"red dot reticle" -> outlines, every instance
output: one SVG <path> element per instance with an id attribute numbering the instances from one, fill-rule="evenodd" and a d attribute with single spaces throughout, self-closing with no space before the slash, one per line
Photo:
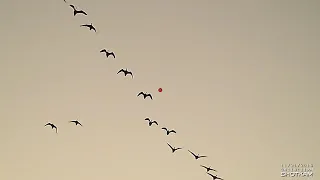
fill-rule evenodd
<path id="1" fill-rule="evenodd" d="M 158 92 L 162 92 L 162 88 L 160 88 L 159 87 Z"/>

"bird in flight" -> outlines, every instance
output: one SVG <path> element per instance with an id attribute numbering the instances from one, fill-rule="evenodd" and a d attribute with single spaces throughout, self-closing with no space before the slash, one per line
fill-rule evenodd
<path id="1" fill-rule="evenodd" d="M 176 131 L 174 130 L 170 130 L 170 131 L 166 128 L 164 127 L 161 129 L 165 130 L 167 135 L 169 135 L 171 133 L 176 133 Z"/>
<path id="2" fill-rule="evenodd" d="M 171 148 L 173 154 L 176 150 L 183 149 L 181 148 L 177 148 L 173 147 L 168 143 L 167 143 L 170 148 Z"/>
<path id="3" fill-rule="evenodd" d="M 77 16 L 75 15 L 79 14 L 87 15 L 87 13 L 82 10 L 77 10 L 74 5 L 71 4 L 70 7 L 72 7 L 74 11 L 74 16 Z M 66 1 L 65 0 L 65 2 L 66 2 Z"/>
<path id="4" fill-rule="evenodd" d="M 199 154 L 197 155 L 189 150 L 188 150 L 195 158 L 196 159 L 203 158 L 204 157 L 208 157 L 206 156 L 200 156 Z"/>
<path id="5" fill-rule="evenodd" d="M 150 97 L 151 101 L 153 99 L 151 94 L 146 93 L 142 92 L 140 92 L 137 96 L 137 97 L 141 95 L 143 95 L 144 99 L 147 99 L 145 98 Z"/>
<path id="6" fill-rule="evenodd" d="M 208 167 L 201 165 L 199 165 L 207 170 L 207 172 L 208 172 L 212 170 L 213 171 L 217 171 L 211 168 L 212 167 Z"/>
<path id="7" fill-rule="evenodd" d="M 214 180 L 218 179 L 223 180 L 222 178 L 216 176 L 209 173 L 206 174 L 210 175 L 213 179 Z"/>
<path id="8" fill-rule="evenodd" d="M 74 123 L 76 124 L 74 125 L 78 125 L 82 126 L 82 124 L 77 120 L 71 120 L 73 121 L 68 121 Z"/>
<path id="9" fill-rule="evenodd" d="M 94 26 L 91 24 L 93 23 L 89 24 L 83 24 L 79 26 L 82 27 L 88 27 L 89 29 L 90 30 L 94 30 L 96 33 L 96 30 Z"/>
<path id="10" fill-rule="evenodd" d="M 99 52 L 101 53 L 105 53 L 107 57 L 107 59 L 110 55 L 114 57 L 115 58 L 116 58 L 114 52 L 109 52 L 105 49 L 103 49 Z"/>
<path id="11" fill-rule="evenodd" d="M 145 120 L 149 121 L 149 125 L 150 127 L 153 123 L 157 125 L 158 125 L 157 121 L 152 121 L 151 119 L 147 118 Z"/>
<path id="12" fill-rule="evenodd" d="M 51 126 L 51 128 L 56 130 L 56 134 L 57 132 L 57 127 L 53 124 L 49 122 L 50 123 L 48 123 L 44 126 L 49 126 L 47 125 Z"/>
<path id="13" fill-rule="evenodd" d="M 126 69 L 124 69 L 126 70 L 122 69 L 120 70 L 119 70 L 117 74 L 120 74 L 118 73 L 123 72 L 126 77 L 129 73 L 132 77 L 133 79 L 133 75 L 132 72 L 131 72 Z"/>

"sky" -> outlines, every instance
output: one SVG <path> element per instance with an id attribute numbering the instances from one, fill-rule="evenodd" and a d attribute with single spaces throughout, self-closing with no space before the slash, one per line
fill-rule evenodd
<path id="1" fill-rule="evenodd" d="M 264 180 L 289 179 L 280 177 L 281 164 L 314 164 L 314 179 L 320 163 L 319 122 L 320 92 L 320 45 L 319 0 L 285 0 L 227 1 L 209 0 L 134 0 L 71 0 L 66 3 L 61 0 L 42 1 L 38 0 L 20 1 L 2 0 L 0 8 L 1 27 L 0 80 L 1 84 L 0 103 L 0 180 L 70 180 L 105 179 L 160 180 L 164 179 L 205 180 L 212 179 L 200 165 L 210 166 L 218 171 L 213 173 L 226 180 Z M 69 3 L 87 12 L 88 16 L 74 15 Z M 115 52 L 116 58 L 107 58 L 98 51 L 105 49 Z M 140 91 L 152 93 L 153 100 L 136 97 Z M 123 67 L 133 72 L 134 78 L 117 73 Z M 58 135 L 49 127 L 43 127 L 48 121 L 58 126 Z M 79 25 L 91 23 L 98 29 L 96 33 Z M 187 150 L 209 157 L 195 160 Z M 157 121 L 160 125 L 148 127 L 146 117 Z M 162 127 L 176 130 L 176 134 L 165 135 Z M 183 149 L 172 153 L 166 142 Z M 67 121 L 78 119 L 84 127 L 76 126 Z M 163 88 L 162 93 L 158 92 L 157 88 Z"/>

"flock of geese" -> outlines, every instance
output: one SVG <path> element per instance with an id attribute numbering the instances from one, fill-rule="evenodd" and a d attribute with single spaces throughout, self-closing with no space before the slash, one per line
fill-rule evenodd
<path id="1" fill-rule="evenodd" d="M 217 172 L 214 168 L 213 170 L 210 166 L 208 167 L 203 165 L 199 165 L 202 167 L 206 169 L 207 174 L 211 176 L 213 180 L 217 180 L 218 179 L 223 180 L 223 179 L 217 176 L 210 173 L 208 172 L 213 171 Z M 81 14 L 86 16 L 87 14 L 86 12 L 82 10 L 78 10 L 74 5 L 70 4 L 69 6 L 73 9 L 73 15 L 75 16 L 79 14 L 80 15 Z M 105 53 L 106 57 L 112 56 L 113 58 L 117 58 L 116 57 L 114 52 L 110 52 L 105 49 L 101 49 L 100 53 Z M 122 72 L 125 76 L 130 75 L 131 75 L 133 79 L 133 73 L 129 71 L 126 69 L 120 69 L 117 74 L 121 73 Z M 138 98 L 141 94 L 145 100 L 148 96 L 152 101 L 153 98 L 151 94 L 143 92 L 139 92 L 137 96 Z M 188 151 L 189 153 L 193 155 L 193 156 L 196 160 L 207 157 L 203 155 L 197 154 L 189 150 Z M 86 27 L 93 31 L 97 32 L 96 28 L 92 24 L 83 24 L 79 26 L 81 27 Z M 159 125 L 157 121 L 152 120 L 149 118 L 145 118 L 146 121 L 148 121 L 148 125 L 151 126 L 154 124 Z M 44 126 L 49 126 L 53 129 L 55 129 L 55 132 L 58 133 L 58 129 L 57 126 L 49 122 Z M 183 149 L 179 147 L 177 148 L 167 143 L 167 144 L 170 148 L 172 152 L 173 153 L 174 153 L 178 150 Z M 176 133 L 176 131 L 174 130 L 170 130 L 165 127 L 161 129 L 166 131 L 166 135 L 170 135 L 172 133 Z M 82 124 L 77 120 L 73 120 L 68 122 L 72 123 L 82 126 Z M 67 4 L 66 0 L 63 1 Z"/>

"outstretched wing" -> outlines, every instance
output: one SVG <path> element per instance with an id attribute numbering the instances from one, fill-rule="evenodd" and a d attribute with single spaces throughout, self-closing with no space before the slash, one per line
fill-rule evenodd
<path id="1" fill-rule="evenodd" d="M 80 27 L 90 27 L 90 25 L 85 24 L 81 24 L 83 25 L 80 25 Z"/>
<path id="2" fill-rule="evenodd" d="M 146 96 L 148 97 L 148 96 L 152 99 L 153 99 L 151 94 L 147 94 Z"/>
<path id="3" fill-rule="evenodd" d="M 107 52 L 106 49 L 102 49 L 101 51 L 100 49 L 100 53 L 104 53 L 102 52 L 106 53 Z"/>
<path id="4" fill-rule="evenodd" d="M 115 58 L 116 58 L 114 53 L 112 52 L 109 54 L 111 55 Z"/>
<path id="5" fill-rule="evenodd" d="M 162 129 L 166 131 L 168 131 L 167 128 L 163 127 Z"/>
<path id="6" fill-rule="evenodd" d="M 169 147 L 173 150 L 174 148 L 168 143 L 167 143 Z"/>
<path id="7" fill-rule="evenodd" d="M 145 120 L 150 121 L 150 119 L 149 118 L 145 118 Z"/>
<path id="8" fill-rule="evenodd" d="M 176 131 L 175 130 L 171 130 L 170 133 L 176 133 Z"/>
<path id="9" fill-rule="evenodd" d="M 95 27 L 93 26 L 91 26 L 94 31 L 97 32 Z"/>
<path id="10" fill-rule="evenodd" d="M 199 158 L 208 157 L 206 156 L 199 156 Z"/>
<path id="11" fill-rule="evenodd" d="M 196 157 L 198 156 L 189 150 L 188 151 L 195 157 Z"/>
<path id="12" fill-rule="evenodd" d="M 69 6 L 73 8 L 74 11 L 76 11 L 76 9 L 74 5 L 70 4 Z"/>
<path id="13" fill-rule="evenodd" d="M 154 122 L 157 126 L 158 125 L 157 121 L 153 121 L 153 124 Z"/>
<path id="14" fill-rule="evenodd" d="M 176 150 L 183 149 L 181 148 L 176 148 Z"/>
<path id="15" fill-rule="evenodd" d="M 208 167 L 201 165 L 200 166 L 207 169 L 208 169 Z"/>
<path id="16" fill-rule="evenodd" d="M 48 123 L 43 126 L 46 126 L 51 125 L 51 123 Z"/>
<path id="17" fill-rule="evenodd" d="M 216 178 L 217 177 L 209 173 L 206 174 L 210 175 L 212 178 Z"/>
<path id="18" fill-rule="evenodd" d="M 78 13 L 83 13 L 81 14 L 87 15 L 87 13 L 82 10 L 78 11 Z"/>
<path id="19" fill-rule="evenodd" d="M 145 93 L 143 92 L 141 92 L 136 96 L 145 95 Z"/>
<path id="20" fill-rule="evenodd" d="M 128 72 L 127 70 L 127 74 L 130 74 L 132 77 L 133 79 L 133 73 L 132 72 Z"/>
<path id="21" fill-rule="evenodd" d="M 125 71 L 126 70 L 123 69 L 119 70 L 117 74 L 119 74 L 121 72 L 125 73 Z"/>

